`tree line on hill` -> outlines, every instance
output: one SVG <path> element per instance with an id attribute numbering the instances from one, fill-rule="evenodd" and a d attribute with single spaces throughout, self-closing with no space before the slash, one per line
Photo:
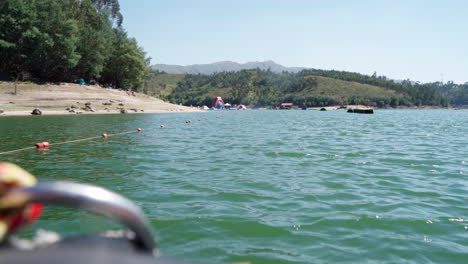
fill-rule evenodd
<path id="1" fill-rule="evenodd" d="M 123 19 L 118 0 L 5 0 L 0 2 L 0 72 L 6 73 L 14 79 L 18 80 L 27 75 L 36 80 L 43 81 L 72 81 L 76 79 L 95 80 L 102 83 L 111 84 L 115 87 L 124 87 L 128 89 L 137 89 L 143 85 L 149 69 L 149 60 L 135 39 L 129 37 L 122 26 Z"/>
<path id="2" fill-rule="evenodd" d="M 454 82 L 450 81 L 446 83 L 438 82 L 428 83 L 424 85 L 431 87 L 443 95 L 447 96 L 450 100 L 450 104 L 456 106 L 468 106 L 468 82 L 467 82 L 463 84 L 455 84 Z"/>
<path id="3" fill-rule="evenodd" d="M 406 94 L 416 100 L 414 103 L 419 104 L 424 104 L 429 103 L 428 105 L 446 106 L 448 104 L 456 106 L 468 106 L 468 82 L 461 84 L 455 84 L 452 80 L 446 83 L 438 82 L 427 83 L 421 84 L 417 82 L 415 83 L 409 80 L 405 80 L 400 83 L 388 79 L 384 76 L 379 76 L 375 73 L 371 76 L 356 73 L 341 71 L 336 71 L 318 70 L 314 69 L 309 71 L 310 74 L 327 77 L 348 81 L 353 81 L 382 87 Z"/>
<path id="4" fill-rule="evenodd" d="M 336 105 L 359 104 L 382 107 L 415 106 L 427 105 L 447 107 L 449 103 L 448 97 L 430 85 L 411 84 L 410 82 L 397 83 L 382 76 L 369 76 L 358 73 L 309 69 L 294 73 L 288 72 L 276 73 L 266 70 L 255 69 L 253 70 L 243 70 L 236 72 L 221 72 L 210 75 L 190 74 L 185 75 L 183 79 L 177 83 L 177 87 L 165 98 L 173 103 L 188 105 L 209 105 L 216 93 L 222 92 L 224 100 L 237 104 L 242 104 L 262 106 L 276 106 L 283 102 L 290 102 L 300 106 L 314 107 Z M 314 92 L 318 84 L 318 76 L 376 86 L 386 89 L 395 91 L 394 96 L 373 96 L 364 94 L 345 97 L 338 95 L 323 96 Z"/>

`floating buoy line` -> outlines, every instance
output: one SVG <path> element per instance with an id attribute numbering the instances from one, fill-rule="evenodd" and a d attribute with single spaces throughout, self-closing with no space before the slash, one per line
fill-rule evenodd
<path id="1" fill-rule="evenodd" d="M 0 155 L 9 154 L 33 149 L 42 150 L 48 150 L 51 146 L 55 146 L 72 143 L 79 142 L 88 141 L 100 138 L 106 138 L 114 136 L 131 134 L 132 133 L 139 133 L 143 132 L 143 128 L 138 128 L 135 130 L 113 134 L 103 133 L 102 132 L 101 136 L 97 136 L 80 139 L 61 142 L 54 143 L 50 143 L 46 141 L 42 142 L 35 143 L 35 145 L 30 147 L 21 148 L 19 149 L 1 152 L 0 151 Z M 190 124 L 194 122 L 191 120 L 186 120 L 185 123 Z M 164 125 L 160 125 L 159 128 L 166 128 L 166 126 Z M 221 118 L 224 116 L 219 116 L 215 118 Z M 199 122 L 203 120 L 199 119 L 198 119 Z M 206 117 L 205 120 L 209 120 Z"/>

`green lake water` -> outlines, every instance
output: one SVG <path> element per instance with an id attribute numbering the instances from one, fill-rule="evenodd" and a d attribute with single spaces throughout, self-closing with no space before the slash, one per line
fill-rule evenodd
<path id="1" fill-rule="evenodd" d="M 142 207 L 152 225 L 162 255 L 175 256 L 204 263 L 226 263 L 240 261 L 261 263 L 467 263 L 468 256 L 468 110 L 381 110 L 372 115 L 349 114 L 344 111 L 220 111 L 201 113 L 24 117 L 0 117 L 0 152 L 30 146 L 39 141 L 58 142 L 127 131 L 142 127 L 145 132 L 56 146 L 45 152 L 30 150 L 0 156 L 0 160 L 18 164 L 37 176 L 40 181 L 67 180 L 98 185 L 122 194 Z M 62 208 L 48 208 L 34 229 L 45 228 L 69 235 L 84 232 L 95 232 L 117 227 L 114 223 L 98 217 Z M 185 120 L 193 120 L 193 124 L 186 124 Z"/>

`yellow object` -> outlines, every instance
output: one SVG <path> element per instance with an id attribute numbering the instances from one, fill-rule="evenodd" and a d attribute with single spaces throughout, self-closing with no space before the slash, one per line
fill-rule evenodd
<path id="1" fill-rule="evenodd" d="M 37 181 L 35 177 L 25 170 L 18 166 L 10 163 L 0 162 L 0 189 L 1 187 L 1 185 L 9 184 L 13 184 L 19 187 L 29 187 L 35 185 Z M 2 189 L 0 190 L 0 195 L 2 195 Z"/>
<path id="2" fill-rule="evenodd" d="M 25 217 L 29 211 L 29 207 L 21 208 L 17 208 L 17 205 L 11 201 L 2 201 L 2 197 L 12 189 L 16 188 L 29 187 L 34 186 L 37 181 L 35 177 L 28 172 L 16 165 L 15 164 L 0 162 L 0 241 L 2 241 L 12 228 L 17 229 L 18 225 L 22 225 L 23 221 L 26 225 L 28 219 Z M 18 224 L 19 219 L 21 219 L 21 224 Z"/>

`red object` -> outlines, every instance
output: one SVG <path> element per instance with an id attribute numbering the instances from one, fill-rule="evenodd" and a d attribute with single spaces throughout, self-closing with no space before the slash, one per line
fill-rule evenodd
<path id="1" fill-rule="evenodd" d="M 30 213 L 29 217 L 31 221 L 35 221 L 38 220 L 41 215 L 43 211 L 43 204 L 39 203 L 32 203 L 30 206 Z"/>
<path id="2" fill-rule="evenodd" d="M 165 128 L 165 125 L 160 125 L 160 128 Z"/>
<path id="3" fill-rule="evenodd" d="M 192 121 L 191 120 L 187 120 L 186 123 L 192 123 Z"/>
<path id="4" fill-rule="evenodd" d="M 42 149 L 44 148 L 48 148 L 50 146 L 49 142 L 39 142 L 41 143 L 37 143 L 35 144 L 36 148 Z"/>
<path id="5" fill-rule="evenodd" d="M 213 108 L 219 108 L 217 109 L 224 108 L 224 104 L 225 104 L 222 98 L 221 97 L 217 97 L 213 100 L 212 105 Z"/>
<path id="6" fill-rule="evenodd" d="M 13 232 L 17 230 L 19 228 L 25 225 L 31 224 L 32 223 L 39 219 L 43 211 L 43 205 L 40 203 L 32 203 L 32 204 L 26 207 L 22 212 L 18 213 L 15 215 L 13 217 L 10 221 L 8 226 L 9 232 Z"/>
<path id="7" fill-rule="evenodd" d="M 6 234 L 13 232 L 24 226 L 31 224 L 35 221 L 38 220 L 43 210 L 43 205 L 35 202 L 34 203 L 26 204 L 22 206 L 14 205 L 11 209 L 7 206 L 0 209 L 0 222 L 4 222 L 1 224 L 6 224 L 7 229 Z M 34 177 L 15 165 L 0 162 L 0 189 L 2 190 L 2 194 L 9 191 L 17 188 L 21 188 L 29 186 L 30 180 Z M 49 146 L 49 142 L 41 142 L 37 144 L 42 147 Z"/>
<path id="8" fill-rule="evenodd" d="M 138 132 L 142 132 L 144 130 L 140 128 L 137 129 Z"/>
<path id="9" fill-rule="evenodd" d="M 106 133 L 102 133 L 102 137 L 105 138 L 109 137 L 108 136 L 108 134 Z"/>
<path id="10" fill-rule="evenodd" d="M 16 213 L 9 222 L 8 229 L 9 232 L 13 232 L 17 230 L 22 224 L 25 224 L 26 220 L 24 217 L 23 213 Z"/>

